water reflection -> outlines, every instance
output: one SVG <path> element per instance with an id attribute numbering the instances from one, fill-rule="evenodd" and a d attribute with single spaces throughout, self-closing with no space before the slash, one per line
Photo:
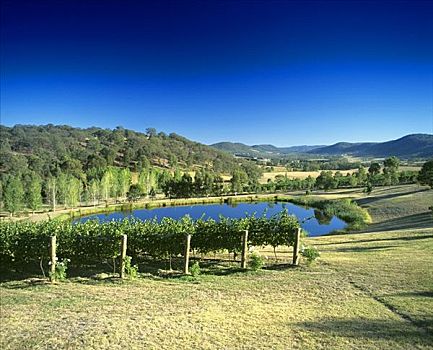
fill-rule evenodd
<path id="1" fill-rule="evenodd" d="M 164 217 L 170 217 L 175 219 L 179 219 L 185 215 L 189 215 L 194 219 L 205 218 L 212 218 L 219 221 L 220 215 L 227 217 L 240 218 L 253 215 L 260 216 L 264 215 L 268 217 L 287 209 L 289 213 L 295 215 L 299 220 L 303 229 L 307 231 L 312 236 L 318 236 L 323 235 L 335 230 L 345 229 L 346 223 L 335 216 L 331 217 L 327 216 L 318 209 L 308 208 L 295 205 L 291 203 L 279 202 L 260 202 L 256 203 L 233 203 L 202 205 L 184 206 L 166 207 L 151 209 L 140 209 L 124 212 L 115 212 L 107 214 L 100 214 L 83 217 L 76 221 L 84 222 L 91 219 L 97 219 L 102 222 L 133 217 L 143 220 L 155 218 L 160 220 Z"/>

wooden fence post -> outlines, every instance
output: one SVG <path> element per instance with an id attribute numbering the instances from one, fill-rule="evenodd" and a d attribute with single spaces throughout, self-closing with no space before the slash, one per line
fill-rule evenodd
<path id="1" fill-rule="evenodd" d="M 184 268 L 183 270 L 184 274 L 189 274 L 189 263 L 190 251 L 190 247 L 191 235 L 187 233 L 185 243 L 184 262 Z"/>
<path id="2" fill-rule="evenodd" d="M 50 277 L 50 281 L 53 282 L 55 281 L 56 261 L 56 236 L 54 235 L 55 236 L 51 236 L 50 247 L 50 256 L 51 266 Z"/>
<path id="3" fill-rule="evenodd" d="M 125 234 L 123 235 L 122 236 L 121 246 L 120 265 L 120 277 L 122 280 L 125 276 L 125 265 L 127 246 L 127 235 Z"/>
<path id="4" fill-rule="evenodd" d="M 248 245 L 248 230 L 245 230 L 243 231 L 242 246 L 241 264 L 241 268 L 246 269 L 247 267 L 247 263 Z"/>
<path id="5" fill-rule="evenodd" d="M 295 238 L 293 249 L 293 265 L 297 266 L 298 264 L 299 266 L 299 248 L 300 242 L 301 228 L 296 229 Z"/>

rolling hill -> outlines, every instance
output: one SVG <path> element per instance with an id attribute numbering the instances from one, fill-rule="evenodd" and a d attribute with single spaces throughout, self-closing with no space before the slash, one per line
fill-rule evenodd
<path id="1" fill-rule="evenodd" d="M 65 125 L 50 125 L 16 125 L 12 127 L 0 126 L 0 175 L 22 173 L 33 171 L 44 177 L 56 174 L 59 170 L 75 174 L 78 178 L 83 171 L 87 173 L 93 169 L 103 169 L 108 166 L 128 167 L 134 170 L 149 165 L 170 169 L 176 168 L 189 169 L 204 167 L 210 167 L 217 173 L 228 173 L 240 167 L 240 161 L 229 154 L 187 139 L 174 133 L 168 135 L 150 128 L 144 133 L 118 127 L 112 130 L 94 127 L 85 129 L 77 128 Z"/>
<path id="2" fill-rule="evenodd" d="M 270 144 L 249 146 L 241 143 L 223 142 L 212 144 L 211 147 L 236 155 L 240 155 L 253 157 L 274 158 L 282 157 L 288 155 L 307 155 L 334 156 L 349 155 L 361 157 L 383 157 L 396 156 L 402 158 L 428 158 L 433 157 L 433 135 L 429 134 L 411 134 L 398 139 L 380 143 L 368 142 L 359 143 L 341 142 L 328 146 L 313 145 L 311 146 L 306 145 L 287 147 L 277 147 Z"/>
<path id="3" fill-rule="evenodd" d="M 323 145 L 310 146 L 304 145 L 300 146 L 284 147 L 277 147 L 273 145 L 268 144 L 254 145 L 250 146 L 242 143 L 224 142 L 220 142 L 210 145 L 210 146 L 219 150 L 227 152 L 236 155 L 241 155 L 253 157 L 260 157 L 269 158 L 280 157 L 285 155 L 302 153 L 306 153 L 317 148 L 324 147 Z"/>
<path id="4" fill-rule="evenodd" d="M 333 145 L 314 149 L 309 151 L 310 154 L 331 155 L 341 155 L 345 154 L 349 155 L 365 157 L 383 157 L 396 156 L 402 158 L 426 158 L 433 157 L 433 135 L 429 134 L 411 134 L 398 139 L 380 143 L 354 143 L 340 142 Z"/>

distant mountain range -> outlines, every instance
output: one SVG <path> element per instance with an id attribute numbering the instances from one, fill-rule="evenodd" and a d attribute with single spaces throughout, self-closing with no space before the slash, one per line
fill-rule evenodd
<path id="1" fill-rule="evenodd" d="M 220 150 L 234 154 L 255 157 L 265 157 L 272 158 L 287 155 L 303 153 L 313 155 L 337 156 L 344 155 L 349 155 L 361 157 L 383 157 L 396 156 L 402 158 L 426 158 L 433 157 L 433 134 L 411 134 L 398 139 L 385 142 L 377 143 L 368 142 L 362 143 L 355 143 L 341 142 L 328 146 L 318 145 L 308 146 L 276 147 L 272 145 L 257 145 L 249 146 L 241 143 L 221 142 L 210 146 Z"/>
<path id="2" fill-rule="evenodd" d="M 242 143 L 221 142 L 210 145 L 211 147 L 236 155 L 248 156 L 253 157 L 272 158 L 281 156 L 285 155 L 301 153 L 306 153 L 313 150 L 318 148 L 325 147 L 324 145 L 318 145 L 312 146 L 304 145 L 300 146 L 284 147 L 277 147 L 273 145 L 268 144 L 256 145 L 249 146 Z"/>

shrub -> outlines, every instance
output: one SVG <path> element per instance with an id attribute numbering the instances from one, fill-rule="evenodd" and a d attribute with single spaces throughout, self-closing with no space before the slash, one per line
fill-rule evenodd
<path id="1" fill-rule="evenodd" d="M 126 256 L 124 260 L 124 263 L 125 273 L 129 278 L 133 279 L 137 277 L 138 273 L 138 265 L 132 265 L 131 263 L 132 259 L 130 256 Z"/>
<path id="2" fill-rule="evenodd" d="M 307 247 L 302 247 L 301 251 L 301 255 L 307 260 L 307 264 L 309 265 L 313 262 L 319 257 L 320 257 L 320 253 L 316 247 L 312 246 L 305 246 Z"/>
<path id="3" fill-rule="evenodd" d="M 190 268 L 190 272 L 193 277 L 197 277 L 201 273 L 201 269 L 199 265 L 199 262 L 195 261 L 197 262 L 194 262 Z"/>
<path id="4" fill-rule="evenodd" d="M 50 275 L 50 279 L 58 281 L 62 281 L 66 280 L 67 276 L 68 263 L 70 262 L 70 259 L 63 259 L 63 260 L 56 263 L 55 269 L 54 273 L 50 272 L 49 275 Z M 51 265 L 51 261 L 50 260 L 49 265 Z"/>
<path id="5" fill-rule="evenodd" d="M 367 223 L 371 223 L 371 218 L 367 211 L 359 206 L 354 202 L 349 199 L 329 200 L 321 200 L 304 196 L 290 199 L 292 203 L 311 207 L 319 209 L 323 211 L 326 216 L 336 216 L 343 220 L 348 224 L 347 229 L 350 230 L 359 230 L 365 227 Z"/>
<path id="6" fill-rule="evenodd" d="M 249 263 L 248 263 L 250 267 L 253 271 L 256 271 L 262 268 L 264 264 L 263 258 L 255 252 L 250 255 Z"/>

